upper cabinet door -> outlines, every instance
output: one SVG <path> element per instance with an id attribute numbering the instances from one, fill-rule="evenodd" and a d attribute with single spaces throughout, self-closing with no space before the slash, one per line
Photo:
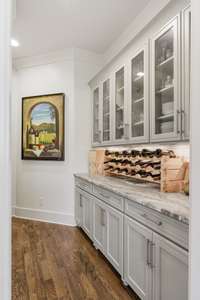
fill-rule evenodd
<path id="1" fill-rule="evenodd" d="M 102 142 L 105 144 L 109 143 L 111 139 L 111 92 L 110 83 L 110 79 L 107 79 L 107 80 L 103 82 L 103 111 L 102 116 L 103 120 L 102 127 L 103 125 L 102 132 Z"/>
<path id="2" fill-rule="evenodd" d="M 98 86 L 93 92 L 93 145 L 98 145 L 101 141 L 100 121 L 100 89 Z"/>
<path id="3" fill-rule="evenodd" d="M 151 103 L 152 112 L 151 119 L 151 140 L 156 141 L 168 141 L 179 140 L 181 137 L 181 122 L 180 99 L 180 48 L 180 16 L 177 16 L 152 39 L 152 79 L 152 84 L 151 88 L 152 92 Z"/>
<path id="4" fill-rule="evenodd" d="M 191 61 L 191 7 L 189 6 L 183 10 L 182 15 L 182 69 L 182 96 L 183 94 L 182 101 L 182 138 L 185 139 L 189 139 L 190 123 L 190 83 Z"/>
<path id="5" fill-rule="evenodd" d="M 130 138 L 132 142 L 148 142 L 149 138 L 149 128 L 148 95 L 148 83 L 149 79 L 148 72 L 148 44 L 145 48 L 138 52 L 135 56 L 131 61 L 131 86 L 130 90 L 131 94 L 129 106 L 130 125 Z"/>
<path id="6" fill-rule="evenodd" d="M 125 88 L 125 81 L 126 83 L 125 76 L 125 67 L 121 67 L 115 74 L 115 122 L 115 130 L 114 134 L 116 143 L 117 142 L 121 142 L 128 138 L 128 136 L 127 129 L 125 128 L 127 124 L 125 119 L 126 115 L 126 111 Z"/>

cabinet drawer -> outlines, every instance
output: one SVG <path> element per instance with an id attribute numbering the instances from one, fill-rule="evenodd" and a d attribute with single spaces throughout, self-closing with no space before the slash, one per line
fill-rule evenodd
<path id="1" fill-rule="evenodd" d="M 134 201 L 125 199 L 125 212 L 128 216 L 132 217 L 160 234 L 171 240 L 175 243 L 186 249 L 188 249 L 189 232 L 189 226 L 173 219 L 158 212 L 156 212 L 149 208 L 143 206 L 134 202 Z"/>
<path id="2" fill-rule="evenodd" d="M 124 209 L 124 200 L 123 198 L 119 196 L 114 193 L 100 187 L 94 185 L 93 188 L 93 195 L 94 195 L 98 198 L 102 200 L 108 204 L 116 208 L 121 211 L 125 210 Z"/>
<path id="3" fill-rule="evenodd" d="M 92 193 L 92 183 L 89 182 L 79 178 L 75 178 L 75 185 L 82 189 L 83 190 L 88 191 L 86 192 Z"/>

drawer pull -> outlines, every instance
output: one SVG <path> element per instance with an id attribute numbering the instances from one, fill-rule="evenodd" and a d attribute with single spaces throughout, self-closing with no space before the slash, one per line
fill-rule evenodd
<path id="1" fill-rule="evenodd" d="M 150 246 L 151 242 L 148 238 L 147 243 L 147 265 L 150 266 L 151 265 L 150 256 Z"/>
<path id="2" fill-rule="evenodd" d="M 81 194 L 80 197 L 80 207 L 83 207 L 82 196 Z"/>
<path id="3" fill-rule="evenodd" d="M 148 215 L 144 213 L 144 214 L 141 215 L 141 216 L 149 221 L 150 221 L 158 226 L 162 226 L 163 222 L 162 224 L 162 221 L 156 221 L 151 219 Z"/>
<path id="4" fill-rule="evenodd" d="M 105 210 L 103 209 L 101 209 L 101 224 L 102 226 L 106 226 L 106 217 Z"/>

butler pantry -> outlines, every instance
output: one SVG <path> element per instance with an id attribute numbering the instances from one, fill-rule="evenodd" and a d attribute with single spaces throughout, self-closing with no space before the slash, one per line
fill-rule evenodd
<path id="1" fill-rule="evenodd" d="M 100 0 L 75 0 L 42 1 L 38 0 L 14 0 L 12 7 L 12 16 L 10 40 L 10 50 L 12 55 L 10 89 L 10 147 L 4 147 L 4 155 L 9 150 L 11 159 L 10 180 L 10 194 L 12 205 L 12 270 L 10 275 L 12 279 L 12 296 L 0 296 L 0 300 L 132 300 L 198 300 L 190 295 L 190 287 L 194 279 L 190 263 L 195 265 L 190 251 L 195 235 L 190 234 L 191 214 L 191 124 L 195 118 L 191 117 L 191 87 L 193 83 L 191 74 L 192 48 L 192 30 L 193 10 L 189 0 Z M 194 203 L 193 213 L 199 212 Z M 195 169 L 199 164 L 192 163 Z"/>

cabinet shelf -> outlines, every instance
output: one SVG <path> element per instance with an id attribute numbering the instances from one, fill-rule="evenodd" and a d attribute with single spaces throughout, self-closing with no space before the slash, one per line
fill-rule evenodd
<path id="1" fill-rule="evenodd" d="M 159 90 L 156 91 L 157 94 L 160 94 L 169 92 L 173 90 L 174 86 L 175 85 L 172 85 L 168 86 Z"/>
<path id="2" fill-rule="evenodd" d="M 156 66 L 159 68 L 164 66 L 171 62 L 173 62 L 174 58 L 174 56 L 172 56 L 168 58 Z"/>
<path id="3" fill-rule="evenodd" d="M 139 122 L 135 122 L 133 125 L 133 126 L 137 126 L 145 124 L 144 123 L 144 121 L 137 121 Z"/>
<path id="4" fill-rule="evenodd" d="M 133 82 L 137 82 L 143 79 L 144 77 L 144 75 L 140 75 L 142 76 L 137 76 L 134 80 L 133 78 Z"/>
<path id="5" fill-rule="evenodd" d="M 174 114 L 173 113 L 169 113 L 171 114 L 163 115 L 157 118 L 159 120 L 165 120 L 170 119 L 174 117 Z"/>
<path id="6" fill-rule="evenodd" d="M 144 97 L 134 100 L 133 99 L 133 103 L 139 103 L 144 101 Z"/>

